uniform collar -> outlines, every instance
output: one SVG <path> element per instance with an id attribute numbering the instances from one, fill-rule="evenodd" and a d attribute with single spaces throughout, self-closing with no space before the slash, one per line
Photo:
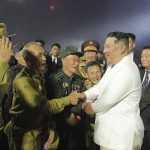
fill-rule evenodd
<path id="1" fill-rule="evenodd" d="M 61 69 L 64 75 L 70 80 L 72 80 L 74 78 L 75 74 L 71 75 L 73 76 L 69 76 L 62 70 L 64 69 Z"/>
<path id="2" fill-rule="evenodd" d="M 23 69 L 27 75 L 34 77 L 39 77 L 37 78 L 41 77 L 41 73 L 39 73 L 29 68 L 26 67 Z"/>

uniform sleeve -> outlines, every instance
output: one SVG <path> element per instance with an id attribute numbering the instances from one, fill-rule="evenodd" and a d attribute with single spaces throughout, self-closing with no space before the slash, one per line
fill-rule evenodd
<path id="1" fill-rule="evenodd" d="M 43 102 L 43 99 L 45 99 L 45 95 L 43 95 L 43 93 L 33 87 L 31 83 L 32 83 L 31 80 L 30 80 L 25 77 L 20 77 L 22 78 L 18 78 L 14 81 L 14 85 L 15 93 L 16 91 L 18 95 L 26 104 L 26 105 L 32 108 L 39 106 L 40 106 L 41 102 Z"/>
<path id="2" fill-rule="evenodd" d="M 125 98 L 131 91 L 133 86 L 133 81 L 130 73 L 124 70 L 124 71 L 117 72 L 111 79 L 107 87 L 103 92 L 93 104 L 92 102 L 92 106 L 95 112 L 98 113 L 102 114 L 109 110 L 110 109 Z"/>
<path id="3" fill-rule="evenodd" d="M 4 122 L 2 114 L 2 108 L 1 103 L 2 105 L 2 100 L 7 91 L 7 90 L 9 83 L 8 69 L 9 65 L 8 67 L 8 62 L 4 62 L 0 61 L 0 132 L 2 130 L 4 126 Z"/>
<path id="4" fill-rule="evenodd" d="M 8 67 L 8 62 L 0 62 L 0 97 L 2 98 L 7 91 L 8 86 L 9 82 L 8 68 L 9 66 Z"/>
<path id="5" fill-rule="evenodd" d="M 56 99 L 48 100 L 46 104 L 48 112 L 51 114 L 56 114 L 62 111 L 62 109 L 63 111 L 65 106 L 70 105 L 70 101 L 69 96 L 67 96 L 62 98 Z"/>

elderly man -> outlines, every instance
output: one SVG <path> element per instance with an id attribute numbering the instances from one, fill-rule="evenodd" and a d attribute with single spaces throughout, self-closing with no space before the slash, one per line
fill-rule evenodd
<path id="1" fill-rule="evenodd" d="M 14 81 L 13 88 L 13 100 L 12 105 L 10 111 L 11 116 L 11 120 L 5 128 L 5 132 L 8 136 L 10 149 L 15 150 L 41 150 L 42 144 L 41 136 L 43 133 L 43 128 L 45 128 L 45 118 L 46 116 L 48 121 L 50 115 L 54 113 L 58 113 L 62 111 L 65 106 L 72 104 L 74 105 L 78 103 L 78 98 L 76 92 L 72 93 L 67 97 L 59 99 L 54 99 L 50 101 L 47 100 L 45 91 L 44 86 L 44 81 L 40 73 L 45 69 L 46 60 L 43 48 L 35 42 L 31 42 L 24 46 L 22 53 L 23 58 L 26 64 L 26 66 L 16 77 Z"/>
<path id="2" fill-rule="evenodd" d="M 76 48 L 71 46 L 65 48 L 60 51 L 60 55 L 62 59 L 62 65 L 63 63 L 62 69 L 51 75 L 47 83 L 50 83 L 47 85 L 47 89 L 49 89 L 49 87 L 53 87 L 52 90 L 47 92 L 48 94 L 48 98 L 60 98 L 68 95 L 73 91 L 83 92 L 85 90 L 84 86 L 84 82 L 80 76 L 76 75 L 77 70 L 79 65 L 80 59 L 79 57 L 83 54 L 79 52 L 78 53 Z M 82 121 L 78 123 L 79 119 L 80 119 L 79 114 L 76 114 L 78 110 L 78 108 L 72 107 L 68 106 L 70 107 L 66 107 L 64 111 L 56 116 L 54 116 L 55 121 L 56 119 L 56 124 L 58 131 L 60 135 L 60 144 L 59 149 L 64 150 L 84 149 L 83 139 L 84 135 L 83 130 L 84 132 L 84 129 L 82 125 Z M 81 107 L 81 104 L 77 105 Z"/>
<path id="3" fill-rule="evenodd" d="M 141 84 L 140 75 L 137 67 L 133 61 L 129 57 L 128 52 L 129 44 L 128 37 L 125 33 L 119 32 L 113 32 L 108 34 L 105 42 L 104 49 L 104 53 L 107 60 L 109 66 L 103 77 L 98 84 L 86 91 L 82 94 L 79 94 L 81 98 L 84 98 L 91 101 L 83 105 L 83 109 L 89 114 L 93 115 L 96 114 L 95 126 L 94 141 L 99 145 L 101 150 L 140 150 L 143 138 L 143 124 L 140 116 L 139 105 L 141 94 Z"/>

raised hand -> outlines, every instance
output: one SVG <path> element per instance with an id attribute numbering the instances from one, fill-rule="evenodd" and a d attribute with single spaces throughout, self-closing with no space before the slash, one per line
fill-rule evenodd
<path id="1" fill-rule="evenodd" d="M 12 54 L 12 41 L 11 43 L 7 37 L 2 37 L 0 40 L 0 61 L 7 61 L 8 62 L 9 61 Z"/>

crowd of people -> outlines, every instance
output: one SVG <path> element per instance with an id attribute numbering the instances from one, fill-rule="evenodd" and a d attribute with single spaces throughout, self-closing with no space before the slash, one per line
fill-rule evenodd
<path id="1" fill-rule="evenodd" d="M 142 49 L 140 65 L 135 54 L 134 50 L 136 42 L 136 37 L 133 33 L 117 32 L 111 32 L 106 37 L 103 52 L 101 51 L 99 42 L 95 40 L 87 40 L 81 43 L 81 51 L 73 46 L 68 46 L 62 49 L 59 43 L 53 43 L 48 51 L 44 50 L 45 42 L 41 39 L 36 39 L 23 45 L 17 52 L 13 52 L 13 45 L 5 24 L 0 22 L 0 148 L 6 150 L 100 150 L 150 150 L 150 85 L 150 46 L 144 46 Z"/>

